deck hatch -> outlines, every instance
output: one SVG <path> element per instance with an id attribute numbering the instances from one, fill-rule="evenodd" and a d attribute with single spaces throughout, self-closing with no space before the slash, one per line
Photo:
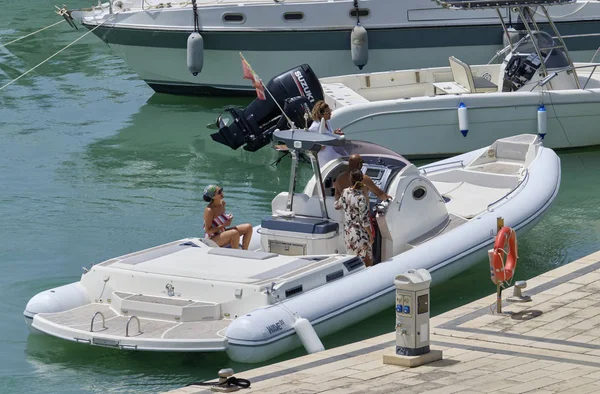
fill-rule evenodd
<path id="1" fill-rule="evenodd" d="M 263 280 L 271 278 L 282 277 L 289 277 L 285 274 L 293 273 L 292 277 L 297 274 L 296 271 L 302 268 L 315 263 L 314 261 L 307 260 L 299 258 L 281 266 L 272 269 L 258 274 L 251 277 L 251 279 Z"/>
<path id="2" fill-rule="evenodd" d="M 122 264 L 135 265 L 170 255 L 191 247 L 191 246 L 185 243 L 183 244 L 172 244 L 160 247 L 161 248 L 153 248 L 149 250 L 128 255 L 121 259 L 116 258 L 111 260 L 116 260 Z"/>

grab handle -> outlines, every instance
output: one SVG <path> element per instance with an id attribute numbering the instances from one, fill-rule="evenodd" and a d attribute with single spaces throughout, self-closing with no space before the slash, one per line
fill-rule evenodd
<path id="1" fill-rule="evenodd" d="M 102 328 L 104 329 L 108 328 L 105 325 L 105 318 L 102 312 L 99 311 L 95 313 L 91 320 L 90 332 L 93 332 L 93 327 L 94 321 L 97 315 L 100 315 L 102 318 Z"/>
<path id="2" fill-rule="evenodd" d="M 138 335 L 143 333 L 141 330 L 140 325 L 140 321 L 138 317 L 134 315 L 129 318 L 126 325 L 126 337 L 129 337 L 129 333 L 128 333 L 130 321 L 135 318 L 138 324 Z"/>

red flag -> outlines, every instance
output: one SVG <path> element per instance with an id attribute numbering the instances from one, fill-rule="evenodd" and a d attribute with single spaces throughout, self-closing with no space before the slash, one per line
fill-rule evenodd
<path id="1" fill-rule="evenodd" d="M 250 65 L 244 57 L 240 52 L 241 59 L 243 71 L 243 78 L 248 79 L 252 81 L 252 85 L 256 90 L 257 95 L 260 100 L 266 100 L 265 91 L 264 85 L 258 76 L 251 67 Z"/>

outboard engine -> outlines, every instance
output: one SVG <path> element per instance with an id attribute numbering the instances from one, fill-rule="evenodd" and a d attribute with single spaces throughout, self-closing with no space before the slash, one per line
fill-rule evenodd
<path id="1" fill-rule="evenodd" d="M 323 90 L 317 77 L 309 65 L 303 64 L 279 75 L 270 80 L 266 87 L 270 93 L 266 93 L 266 100 L 256 99 L 244 109 L 229 108 L 225 110 L 231 117 L 231 121 L 225 122 L 223 113 L 217 120 L 216 124 L 219 129 L 218 133 L 210 134 L 213 140 L 235 149 L 243 145 L 245 150 L 255 151 L 270 143 L 273 130 L 291 128 L 288 118 L 298 127 L 304 128 L 310 125 L 310 112 L 315 103 L 324 97 Z M 307 124 L 304 116 L 305 112 L 309 115 Z M 287 116 L 283 116 L 281 108 Z"/>

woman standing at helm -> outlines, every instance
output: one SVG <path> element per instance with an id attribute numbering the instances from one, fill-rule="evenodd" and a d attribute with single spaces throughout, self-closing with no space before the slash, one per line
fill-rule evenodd
<path id="1" fill-rule="evenodd" d="M 334 205 L 335 209 L 342 209 L 344 213 L 344 236 L 347 252 L 360 256 L 367 267 L 373 265 L 372 245 L 374 238 L 373 231 L 369 217 L 369 202 L 368 191 L 366 187 L 362 182 L 363 178 L 362 170 L 356 169 L 350 172 L 352 186 L 344 189 L 340 198 L 336 200 Z"/>

